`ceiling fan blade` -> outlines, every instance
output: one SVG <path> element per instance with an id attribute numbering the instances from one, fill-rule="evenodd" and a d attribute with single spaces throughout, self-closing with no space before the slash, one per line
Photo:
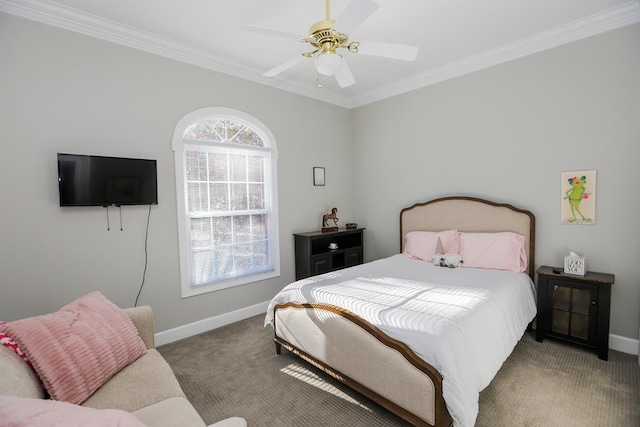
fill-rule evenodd
<path id="1" fill-rule="evenodd" d="M 348 65 L 347 64 L 346 60 L 343 60 L 342 65 L 338 71 L 334 75 L 338 84 L 340 88 L 344 88 L 355 84 L 355 79 Z"/>
<path id="2" fill-rule="evenodd" d="M 360 41 L 357 49 L 357 53 L 365 55 L 369 55 L 402 60 L 409 61 L 413 61 L 416 57 L 419 51 L 418 47 L 409 45 L 372 41 Z"/>
<path id="3" fill-rule="evenodd" d="M 246 25 L 242 27 L 242 30 L 256 33 L 264 35 L 268 35 L 291 39 L 291 38 L 299 40 L 306 36 L 302 35 L 282 30 L 265 27 L 254 25 Z"/>
<path id="4" fill-rule="evenodd" d="M 378 4 L 371 0 L 351 0 L 341 15 L 336 20 L 336 21 L 333 27 L 342 33 L 347 34 L 351 33 L 367 19 L 379 8 Z"/>
<path id="5" fill-rule="evenodd" d="M 303 55 L 298 55 L 266 72 L 262 75 L 265 77 L 273 77 L 290 68 L 291 68 L 306 59 Z"/>

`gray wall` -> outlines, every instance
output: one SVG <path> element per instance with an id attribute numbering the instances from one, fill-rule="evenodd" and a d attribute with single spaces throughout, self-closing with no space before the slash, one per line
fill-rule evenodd
<path id="1" fill-rule="evenodd" d="M 414 203 L 451 194 L 476 196 L 529 209 L 536 215 L 536 265 L 560 265 L 570 249 L 587 257 L 587 270 L 615 273 L 616 277 L 612 292 L 611 333 L 636 340 L 640 321 L 640 276 L 637 259 L 640 252 L 640 186 L 636 177 L 640 151 L 640 24 L 628 27 L 567 45 L 356 109 L 353 113 L 353 177 L 356 221 L 367 227 L 365 257 L 370 260 L 396 253 L 399 249 L 399 210 Z M 560 223 L 560 177 L 561 171 L 597 170 L 596 225 L 564 225 Z"/>
<path id="2" fill-rule="evenodd" d="M 339 206 L 341 221 L 355 221 L 367 228 L 365 257 L 370 260 L 398 252 L 398 213 L 401 208 L 430 198 L 453 194 L 473 195 L 528 208 L 537 215 L 536 264 L 559 265 L 570 249 L 586 255 L 589 270 L 614 273 L 611 333 L 637 339 L 640 301 L 640 282 L 634 259 L 640 248 L 639 234 L 640 191 L 634 181 L 635 164 L 640 157 L 640 25 L 631 26 L 350 111 L 299 96 L 0 13 L 0 142 L 3 152 L 0 171 L 0 313 L 3 321 L 46 313 L 91 290 L 99 290 L 121 307 L 132 306 L 142 277 L 146 207 L 123 208 L 124 231 L 120 231 L 118 210 L 110 209 L 112 231 L 107 231 L 104 208 L 62 208 L 58 207 L 55 154 L 61 152 L 156 158 L 159 170 L 159 205 L 152 208 L 149 236 L 149 266 L 140 303 L 152 305 L 156 314 L 156 330 L 160 331 L 266 301 L 294 277 L 291 233 L 319 228 L 319 216 L 333 206 Z M 180 299 L 173 158 L 170 143 L 175 124 L 184 114 L 208 106 L 224 106 L 242 110 L 266 124 L 275 135 L 279 153 L 279 203 L 282 274 L 280 278 L 184 299 Z M 581 169 L 597 169 L 597 224 L 592 226 L 560 225 L 560 172 Z M 312 187 L 311 167 L 326 166 L 327 187 Z"/>
<path id="3" fill-rule="evenodd" d="M 267 301 L 294 277 L 292 233 L 320 229 L 322 214 L 336 205 L 344 222 L 352 219 L 350 119 L 348 110 L 246 81 L 5 14 L 0 14 L 0 143 L 2 150 L 0 174 L 0 319 L 9 320 L 51 312 L 89 291 L 99 290 L 121 307 L 132 306 L 141 282 L 144 263 L 144 241 L 147 207 L 123 207 L 124 232 L 119 230 L 119 211 L 109 208 L 112 230 L 108 232 L 105 208 L 60 208 L 58 202 L 56 152 L 63 152 L 158 159 L 159 205 L 152 207 L 149 232 L 149 260 L 146 281 L 139 303 L 153 306 L 157 332 Z M 280 278 L 183 299 L 180 295 L 175 186 L 171 141 L 176 124 L 186 113 L 208 106 L 223 106 L 242 110 L 263 122 L 275 136 L 279 154 L 279 201 L 282 274 Z M 326 187 L 312 186 L 312 166 L 326 167 Z"/>

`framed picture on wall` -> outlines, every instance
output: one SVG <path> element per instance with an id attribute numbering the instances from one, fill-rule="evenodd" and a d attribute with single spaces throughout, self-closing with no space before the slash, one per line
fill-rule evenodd
<path id="1" fill-rule="evenodd" d="M 313 180 L 314 186 L 324 186 L 325 184 L 325 168 L 323 167 L 313 167 Z"/>
<path id="2" fill-rule="evenodd" d="M 588 170 L 586 171 L 578 171 L 562 172 L 561 177 L 561 222 L 564 224 L 577 224 L 588 225 L 595 224 L 596 190 L 596 170 Z"/>

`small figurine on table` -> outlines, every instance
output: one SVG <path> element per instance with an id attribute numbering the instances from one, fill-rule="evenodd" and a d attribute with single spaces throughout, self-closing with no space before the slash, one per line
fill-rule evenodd
<path id="1" fill-rule="evenodd" d="M 337 216 L 338 210 L 335 206 L 331 211 L 331 213 L 327 213 L 323 215 L 322 232 L 325 232 L 338 231 L 338 226 L 337 226 L 339 218 L 338 220 Z M 333 220 L 333 226 L 329 226 L 329 220 Z"/>

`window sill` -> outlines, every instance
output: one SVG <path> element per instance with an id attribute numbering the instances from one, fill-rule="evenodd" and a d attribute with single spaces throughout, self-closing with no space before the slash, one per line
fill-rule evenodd
<path id="1" fill-rule="evenodd" d="M 189 284 L 183 284 L 181 297 L 186 298 L 207 293 L 214 292 L 234 287 L 241 286 L 273 278 L 280 277 L 280 273 L 279 269 L 269 271 L 226 280 L 203 285 L 197 287 L 193 287 Z"/>

